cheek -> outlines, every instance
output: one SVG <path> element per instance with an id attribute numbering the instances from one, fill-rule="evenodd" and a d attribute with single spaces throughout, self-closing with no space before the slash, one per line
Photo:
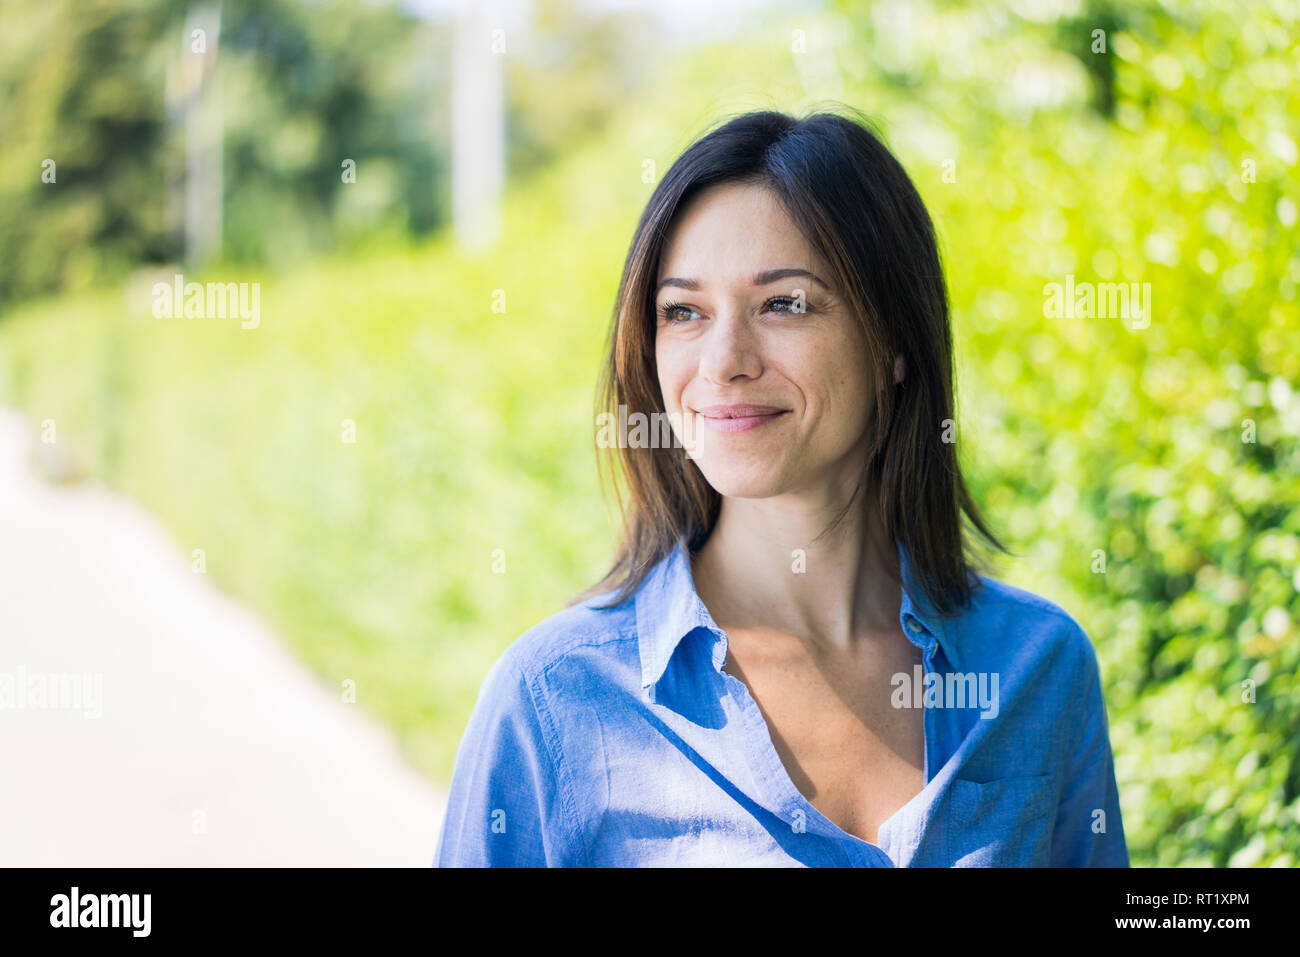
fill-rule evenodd
<path id="1" fill-rule="evenodd" d="M 829 443 L 838 447 L 856 441 L 869 421 L 871 403 L 867 381 L 870 377 L 868 361 L 861 344 L 853 340 L 836 337 L 813 355 L 807 356 L 805 368 L 813 374 L 804 376 L 817 407 L 818 427 Z"/>
<path id="2" fill-rule="evenodd" d="M 657 376 L 666 411 L 675 411 L 680 409 L 681 395 L 690 380 L 692 366 L 687 359 L 684 350 L 662 339 L 657 339 L 655 352 Z"/>

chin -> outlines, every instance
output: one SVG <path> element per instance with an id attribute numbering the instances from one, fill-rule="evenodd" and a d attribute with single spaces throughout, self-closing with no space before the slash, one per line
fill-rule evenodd
<path id="1" fill-rule="evenodd" d="M 770 460 L 740 463 L 720 461 L 711 457 L 705 463 L 695 462 L 712 488 L 725 497 L 752 499 L 760 499 L 782 494 L 789 486 L 781 463 Z"/>

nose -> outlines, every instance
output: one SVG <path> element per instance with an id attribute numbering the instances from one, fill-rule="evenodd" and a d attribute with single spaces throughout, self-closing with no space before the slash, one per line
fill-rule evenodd
<path id="1" fill-rule="evenodd" d="M 703 338 L 699 369 L 700 375 L 712 383 L 721 386 L 729 385 L 738 377 L 756 378 L 762 373 L 762 366 L 759 337 L 744 314 L 737 309 L 721 310 L 707 326 Z"/>

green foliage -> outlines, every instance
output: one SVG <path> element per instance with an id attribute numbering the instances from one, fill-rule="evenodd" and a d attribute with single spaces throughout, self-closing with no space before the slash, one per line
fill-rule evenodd
<path id="1" fill-rule="evenodd" d="M 962 368 L 964 454 L 979 498 L 1027 560 L 1007 564 L 1005 577 L 1059 601 L 1086 626 L 1101 657 L 1126 829 L 1135 864 L 1294 866 L 1300 859 L 1300 458 L 1300 332 L 1295 115 L 1300 115 L 1294 19 L 1281 3 L 1252 5 L 1247 16 L 1206 2 L 1174 6 L 1132 5 L 1119 14 L 1123 32 L 1107 31 L 1106 67 L 1079 68 L 1094 28 L 1116 22 L 1112 13 L 1036 27 L 991 4 L 915 13 L 928 29 L 893 51 L 892 73 L 942 81 L 891 85 L 883 95 L 848 95 L 883 117 L 943 236 Z M 1123 318 L 1048 318 L 1045 286 L 1075 282 L 1151 283 L 1150 328 Z M 861 16 L 854 49 L 889 43 L 891 20 Z M 1111 109 L 1102 108 L 1092 77 L 1114 75 Z M 943 181 L 944 161 L 955 160 L 955 182 Z"/>
<path id="2" fill-rule="evenodd" d="M 81 289 L 120 275 L 133 263 L 177 261 L 184 255 L 180 221 L 186 153 L 184 77 L 201 61 L 187 32 L 187 10 L 205 5 L 146 0 L 85 3 L 63 0 L 11 0 L 0 9 L 0 125 L 5 137 L 0 158 L 0 300 L 25 297 L 55 288 Z M 221 0 L 219 29 L 203 40 L 208 62 L 220 62 L 220 110 L 224 156 L 225 254 L 236 261 L 292 260 L 290 254 L 328 248 L 331 226 L 362 233 L 397 215 L 415 231 L 428 230 L 441 219 L 436 196 L 441 156 L 430 151 L 438 115 L 404 73 L 414 20 L 391 7 L 335 1 L 308 6 L 293 0 Z M 390 174 L 363 178 L 366 188 L 345 192 L 339 169 L 344 157 Z M 42 180 L 42 163 L 55 161 L 55 182 Z"/>
<path id="3" fill-rule="evenodd" d="M 32 305 L 0 326 L 8 394 L 37 421 L 52 417 L 113 484 L 148 505 L 171 527 L 181 553 L 203 546 L 213 578 L 260 610 L 329 683 L 357 679 L 358 701 L 390 722 L 421 769 L 444 778 L 485 668 L 509 642 L 603 572 L 614 526 L 594 504 L 593 391 L 626 242 L 652 186 L 641 180 L 649 160 L 661 173 L 688 142 L 723 115 L 768 106 L 798 113 L 834 97 L 876 116 L 931 209 L 942 238 L 960 357 L 962 455 L 985 511 L 1024 559 L 1003 563 L 998 576 L 1056 599 L 1089 630 L 1101 660 L 1126 829 L 1134 864 L 1294 866 L 1300 856 L 1300 478 L 1300 322 L 1297 318 L 1296 31 L 1280 1 L 1231 12 L 1197 0 L 1170 8 L 1148 3 L 1032 22 L 994 3 L 841 5 L 838 15 L 765 24 L 747 40 L 694 49 L 665 63 L 646 97 L 510 194 L 503 242 L 480 256 L 458 252 L 441 239 L 412 252 L 394 245 L 279 275 L 230 268 L 206 278 L 263 281 L 261 326 L 251 331 L 215 320 L 153 320 L 144 283 Z M 1151 322 L 1048 315 L 1045 286 L 1074 281 L 1151 283 Z M 1106 53 L 1092 53 L 1092 23 L 1106 30 Z M 356 444 L 341 441 L 343 419 L 356 422 Z M 496 548 L 505 549 L 506 574 L 491 571 Z M 798 30 L 808 52 L 790 52 Z"/>
<path id="4" fill-rule="evenodd" d="M 121 278 L 133 264 L 177 262 L 186 257 L 182 222 L 189 139 L 187 80 L 201 62 L 213 67 L 214 108 L 202 122 L 220 133 L 224 225 L 221 259 L 288 270 L 320 255 L 360 250 L 386 236 L 426 236 L 448 220 L 452 27 L 448 21 L 417 19 L 397 3 L 358 3 L 353 0 L 206 0 L 183 4 L 154 0 L 83 3 L 66 0 L 7 0 L 0 12 L 0 303 L 58 289 L 81 290 Z M 648 75 L 643 17 L 624 11 L 588 23 L 567 0 L 539 2 L 534 30 L 504 37 L 510 141 L 508 170 L 522 176 L 552 161 L 573 140 L 597 130 Z M 201 56 L 195 56 L 188 13 L 208 6 L 221 13 Z M 41 179 L 47 160 L 56 163 L 54 183 Z M 479 56 L 498 57 L 485 34 Z M 355 180 L 342 178 L 346 159 L 354 163 Z"/>

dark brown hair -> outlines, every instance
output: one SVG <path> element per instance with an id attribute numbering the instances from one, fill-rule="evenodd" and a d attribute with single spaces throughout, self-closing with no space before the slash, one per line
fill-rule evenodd
<path id="1" fill-rule="evenodd" d="M 654 190 L 633 237 L 619 287 L 599 394 L 600 409 L 617 417 L 619 406 L 648 415 L 665 412 L 656 369 L 654 292 L 664 244 L 675 214 L 698 192 L 721 183 L 753 183 L 769 189 L 817 253 L 828 263 L 841 296 L 862 322 L 874 368 L 863 370 L 863 384 L 875 382 L 875 427 L 866 466 L 853 496 L 864 488 L 876 490 L 884 532 L 905 546 L 934 611 L 953 615 L 969 604 L 980 559 L 963 524 L 963 513 L 990 546 L 1007 551 L 983 521 L 962 476 L 955 444 L 944 432 L 954 418 L 952 347 L 947 296 L 933 224 L 913 183 L 861 114 L 850 109 L 853 119 L 822 111 L 799 119 L 771 110 L 740 115 L 699 139 L 680 156 Z M 623 542 L 606 577 L 574 601 L 613 590 L 612 605 L 627 600 L 651 568 L 684 536 L 692 553 L 704 545 L 718 517 L 722 498 L 681 448 L 625 448 L 621 442 L 611 456 L 602 456 L 602 472 L 623 514 Z M 904 358 L 905 378 L 896 384 L 892 365 L 897 354 Z"/>

